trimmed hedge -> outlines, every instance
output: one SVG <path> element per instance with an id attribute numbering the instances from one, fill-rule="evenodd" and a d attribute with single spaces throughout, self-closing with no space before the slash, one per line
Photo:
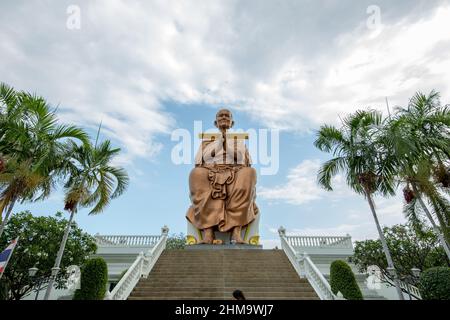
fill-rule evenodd
<path id="1" fill-rule="evenodd" d="M 420 278 L 418 286 L 423 300 L 450 300 L 450 268 L 446 267 L 433 267 L 423 272 Z"/>
<path id="2" fill-rule="evenodd" d="M 108 275 L 107 264 L 103 258 L 92 258 L 87 261 L 83 266 L 81 272 L 81 288 L 75 292 L 73 300 L 101 300 L 104 298 L 106 291 L 106 287 L 108 279 Z"/>
<path id="3" fill-rule="evenodd" d="M 348 300 L 364 300 L 360 289 L 356 281 L 355 276 L 349 265 L 345 261 L 341 260 L 336 260 L 331 264 L 330 271 L 330 284 L 332 292 L 336 295 L 339 292 L 341 292 L 344 298 Z"/>
<path id="4" fill-rule="evenodd" d="M 7 300 L 8 296 L 8 286 L 6 282 L 7 281 L 0 281 L 0 300 Z"/>

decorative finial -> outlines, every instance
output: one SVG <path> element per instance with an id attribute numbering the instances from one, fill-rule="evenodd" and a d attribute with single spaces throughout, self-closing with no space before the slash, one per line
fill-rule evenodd
<path id="1" fill-rule="evenodd" d="M 281 237 L 287 236 L 286 235 L 286 229 L 282 226 L 280 226 L 279 230 L 278 228 L 278 232 L 280 236 Z"/>

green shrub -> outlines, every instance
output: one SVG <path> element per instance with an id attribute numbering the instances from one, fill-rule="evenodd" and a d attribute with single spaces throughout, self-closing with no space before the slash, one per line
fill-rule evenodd
<path id="1" fill-rule="evenodd" d="M 450 268 L 446 267 L 436 267 L 425 270 L 420 278 L 418 287 L 420 291 L 423 300 L 450 300 Z"/>
<path id="2" fill-rule="evenodd" d="M 92 258 L 87 261 L 83 266 L 81 272 L 81 285 L 80 289 L 76 291 L 74 296 L 74 300 L 101 300 L 104 298 L 106 291 L 106 287 L 108 279 L 108 275 L 107 264 L 103 258 Z"/>
<path id="3" fill-rule="evenodd" d="M 175 234 L 167 238 L 166 246 L 166 250 L 174 250 L 185 249 L 185 245 L 186 239 L 185 235 L 182 233 L 181 233 L 177 235 Z"/>
<path id="4" fill-rule="evenodd" d="M 0 300 L 7 300 L 8 298 L 8 286 L 6 282 L 7 281 L 0 281 Z"/>
<path id="5" fill-rule="evenodd" d="M 332 292 L 336 295 L 339 292 L 341 292 L 344 298 L 350 300 L 363 300 L 363 297 L 359 287 L 356 281 L 355 276 L 349 265 L 345 261 L 341 260 L 336 260 L 331 264 L 330 271 L 330 284 Z"/>

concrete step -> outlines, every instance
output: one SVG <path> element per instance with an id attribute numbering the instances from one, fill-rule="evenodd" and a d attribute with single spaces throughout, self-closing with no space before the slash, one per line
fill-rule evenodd
<path id="1" fill-rule="evenodd" d="M 185 297 L 185 298 L 194 297 L 201 299 L 202 298 L 221 298 L 228 297 L 232 296 L 232 292 L 225 291 L 211 292 L 180 291 L 174 292 L 166 292 L 162 291 L 158 292 L 155 291 L 151 292 L 137 292 L 133 291 L 132 296 L 135 297 L 158 298 Z M 244 292 L 244 295 L 250 297 L 254 296 L 263 297 L 273 298 L 280 297 L 316 297 L 315 292 L 287 292 L 281 291 L 279 292 L 256 292 L 250 293 Z"/>
<path id="2" fill-rule="evenodd" d="M 236 270 L 249 269 L 253 271 L 262 270 L 279 271 L 277 270 L 290 271 L 296 270 L 293 267 L 284 265 L 283 263 L 263 264 L 239 264 L 233 265 L 217 264 L 197 263 L 183 264 L 183 265 L 172 263 L 174 264 L 161 264 L 155 265 L 152 271 L 167 270 L 196 270 L 200 268 L 206 268 L 206 270 Z"/>
<path id="3" fill-rule="evenodd" d="M 174 280 L 161 279 L 163 280 L 158 280 L 143 282 L 138 283 L 137 287 L 144 286 L 156 286 L 165 287 L 163 286 L 174 287 L 180 286 L 187 287 L 210 287 L 215 286 L 240 287 L 259 287 L 263 286 L 278 287 L 290 287 L 305 286 L 309 287 L 310 284 L 301 283 L 294 281 L 265 281 L 262 283 L 259 281 L 233 280 L 225 281 L 221 280 L 215 281 L 196 281 Z"/>
<path id="4" fill-rule="evenodd" d="M 204 298 L 190 297 L 138 297 L 130 296 L 127 300 L 212 300 L 216 301 L 218 300 L 222 301 L 235 300 L 232 296 L 229 296 L 220 298 L 202 297 Z M 250 296 L 246 296 L 246 300 L 321 300 L 317 297 L 268 297 Z"/>
<path id="5" fill-rule="evenodd" d="M 157 262 L 165 262 L 163 263 L 171 262 L 200 263 L 205 263 L 203 262 L 212 263 L 217 263 L 224 264 L 222 263 L 232 264 L 236 264 L 247 263 L 251 264 L 258 263 L 262 263 L 266 264 L 275 263 L 286 261 L 290 261 L 287 259 L 282 259 L 277 257 L 273 257 L 262 259 L 253 259 L 249 258 L 244 262 L 240 260 L 246 257 L 237 257 L 236 259 L 232 258 L 196 258 L 192 257 L 180 258 L 169 258 L 162 258 Z"/>
<path id="6" fill-rule="evenodd" d="M 187 281 L 192 282 L 208 282 L 206 281 L 215 282 L 231 282 L 229 281 L 240 282 L 244 281 L 253 282 L 281 282 L 279 281 L 289 282 L 296 281 L 296 278 L 292 276 L 281 277 L 281 276 L 274 277 L 270 275 L 263 276 L 259 275 L 255 275 L 251 276 L 251 278 L 244 275 L 239 275 L 224 277 L 220 276 L 212 276 L 208 277 L 202 276 L 178 276 L 160 277 L 152 275 L 147 279 L 152 280 L 156 279 L 165 280 L 171 280 L 179 282 L 183 281 L 183 282 Z"/>
<path id="7" fill-rule="evenodd" d="M 298 277 L 288 272 L 279 272 L 278 270 L 270 271 L 263 271 L 265 272 L 259 271 L 253 272 L 249 270 L 218 270 L 215 272 L 210 272 L 210 270 L 204 271 L 200 270 L 196 271 L 185 270 L 187 271 L 173 270 L 163 270 L 152 272 L 152 275 L 163 276 L 202 276 L 206 277 L 211 276 L 242 276 L 246 277 L 251 276 L 263 276 L 263 277 L 267 276 L 280 278 L 283 277 Z"/>
<path id="8" fill-rule="evenodd" d="M 174 293 L 179 292 L 227 292 L 231 294 L 237 287 L 207 287 L 202 288 L 196 287 L 144 287 L 140 286 L 135 288 L 133 292 L 137 294 L 159 292 L 170 292 Z M 255 293 L 259 293 L 282 292 L 312 293 L 314 292 L 313 288 L 309 287 L 242 287 L 242 286 L 238 289 L 249 294 Z"/>

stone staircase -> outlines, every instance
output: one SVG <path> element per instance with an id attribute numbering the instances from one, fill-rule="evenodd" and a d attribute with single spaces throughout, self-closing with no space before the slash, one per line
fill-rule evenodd
<path id="1" fill-rule="evenodd" d="M 129 300 L 233 300 L 232 292 L 237 289 L 241 290 L 248 300 L 320 300 L 314 290 L 306 279 L 300 279 L 284 252 L 279 250 L 214 249 L 216 250 L 165 250 L 160 257 L 147 278 L 142 278 L 129 296 Z"/>

